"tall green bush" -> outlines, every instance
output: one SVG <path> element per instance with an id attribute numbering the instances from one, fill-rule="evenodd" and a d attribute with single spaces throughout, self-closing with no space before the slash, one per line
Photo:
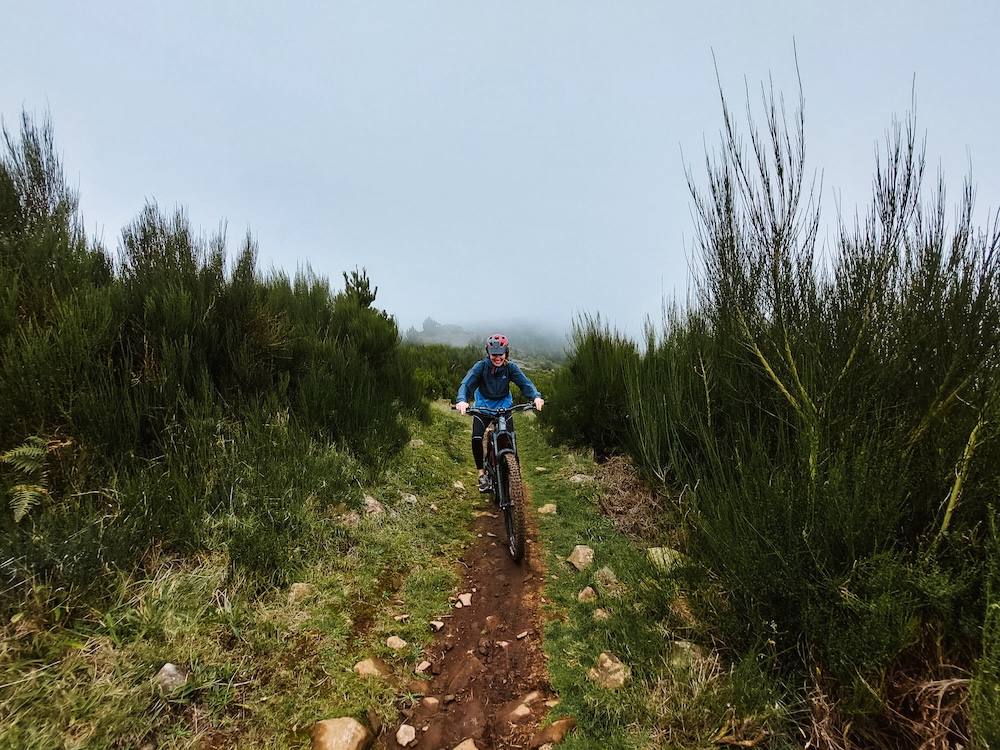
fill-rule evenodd
<path id="1" fill-rule="evenodd" d="M 434 399 L 444 398 L 453 399 L 456 395 L 461 382 L 469 368 L 482 358 L 482 348 L 476 345 L 469 345 L 462 347 L 438 344 L 404 343 L 403 350 L 417 379 L 420 383 L 427 398 Z"/>
<path id="2" fill-rule="evenodd" d="M 573 354 L 565 366 L 555 374 L 549 401 L 538 419 L 551 430 L 554 439 L 572 446 L 590 446 L 600 455 L 606 456 L 621 450 L 626 441 L 629 413 L 624 374 L 633 368 L 638 360 L 638 350 L 633 342 L 612 332 L 598 317 L 585 317 L 573 326 Z"/>
<path id="3" fill-rule="evenodd" d="M 405 417 L 425 409 L 419 383 L 402 352 L 394 318 L 374 306 L 377 292 L 363 270 L 344 275 L 344 289 L 333 292 L 326 281 L 303 272 L 292 283 L 280 273 L 264 279 L 256 270 L 257 245 L 249 235 L 232 261 L 227 256 L 225 235 L 196 236 L 183 210 L 168 216 L 151 203 L 122 232 L 117 265 L 83 235 L 75 194 L 65 186 L 48 121 L 39 127 L 25 115 L 19 140 L 4 130 L 6 151 L 0 168 L 0 442 L 0 474 L 3 607 L 14 606 L 29 586 L 99 596 L 108 570 L 133 568 L 150 548 L 186 553 L 215 548 L 227 551 L 233 571 L 265 585 L 287 582 L 302 555 L 317 543 L 311 521 L 324 505 L 354 503 L 359 478 L 378 470 L 408 439 Z M 41 445 L 36 470 L 16 460 Z"/>
<path id="4" fill-rule="evenodd" d="M 670 310 L 661 334 L 649 331 L 644 354 L 630 358 L 619 370 L 594 367 L 594 351 L 619 345 L 619 337 L 595 330 L 595 340 L 581 340 L 560 376 L 570 409 L 586 410 L 590 393 L 619 392 L 624 378 L 628 430 L 611 438 L 630 452 L 645 472 L 680 495 L 663 508 L 685 523 L 689 567 L 685 570 L 689 599 L 713 633 L 740 658 L 766 656 L 788 685 L 822 674 L 823 687 L 833 686 L 841 732 L 853 743 L 877 743 L 879 737 L 916 737 L 903 718 L 918 702 L 900 694 L 894 676 L 922 662 L 928 681 L 946 669 L 942 659 L 970 668 L 982 631 L 986 574 L 983 533 L 997 485 L 998 444 L 990 413 L 996 396 L 1000 311 L 1000 224 L 985 232 L 972 225 L 972 190 L 965 187 L 952 225 L 947 221 L 943 183 L 928 198 L 923 189 L 924 157 L 913 123 L 893 125 L 878 158 L 871 209 L 852 226 L 844 225 L 828 258 L 817 253 L 819 210 L 815 183 L 806 174 L 802 100 L 790 123 L 774 93 L 764 98 L 763 127 L 757 128 L 750 106 L 745 134 L 723 100 L 723 147 L 707 160 L 707 188 L 702 190 L 690 172 L 701 264 L 691 310 Z M 928 641 L 940 644 L 936 665 L 928 662 Z M 592 446 L 606 445 L 607 436 L 587 436 Z"/>

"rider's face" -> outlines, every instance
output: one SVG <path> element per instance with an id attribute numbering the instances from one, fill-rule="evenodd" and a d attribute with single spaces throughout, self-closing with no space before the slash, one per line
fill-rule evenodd
<path id="1" fill-rule="evenodd" d="M 490 360 L 495 366 L 499 366 L 503 364 L 504 360 L 504 354 L 490 354 Z"/>

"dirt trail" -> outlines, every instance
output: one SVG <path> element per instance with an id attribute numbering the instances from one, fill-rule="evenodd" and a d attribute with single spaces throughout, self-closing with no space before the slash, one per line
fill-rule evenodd
<path id="1" fill-rule="evenodd" d="M 445 624 L 434 643 L 425 650 L 425 657 L 431 664 L 431 681 L 419 683 L 424 695 L 438 701 L 417 699 L 415 704 L 403 704 L 398 722 L 385 728 L 376 745 L 379 750 L 395 750 L 401 747 L 396 741 L 396 730 L 405 722 L 417 730 L 416 748 L 427 750 L 450 750 L 471 737 L 479 750 L 491 750 L 528 748 L 548 710 L 545 702 L 553 698 L 541 645 L 542 630 L 539 611 L 544 573 L 544 553 L 538 545 L 537 525 L 529 501 L 526 555 L 520 564 L 513 563 L 505 547 L 502 517 L 487 495 L 482 497 L 474 527 L 475 539 L 460 560 L 465 575 L 457 593 L 472 593 L 471 606 L 452 609 L 440 618 Z M 530 703 L 531 715 L 512 723 L 511 712 L 532 692 L 539 694 Z"/>

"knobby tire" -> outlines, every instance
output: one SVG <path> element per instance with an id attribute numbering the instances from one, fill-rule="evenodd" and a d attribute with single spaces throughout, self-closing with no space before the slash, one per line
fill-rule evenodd
<path id="1" fill-rule="evenodd" d="M 523 558 L 525 551 L 525 510 L 526 498 L 519 465 L 515 456 L 509 453 L 502 456 L 502 464 L 499 468 L 498 474 L 505 485 L 509 506 L 504 512 L 505 527 L 507 535 L 508 550 L 514 562 L 520 562 Z"/>

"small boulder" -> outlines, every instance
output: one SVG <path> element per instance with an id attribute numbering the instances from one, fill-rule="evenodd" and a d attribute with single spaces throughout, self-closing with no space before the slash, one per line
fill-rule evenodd
<path id="1" fill-rule="evenodd" d="M 614 572 L 609 567 L 603 567 L 595 572 L 594 576 L 595 582 L 603 594 L 612 597 L 621 597 L 626 591 L 626 587 L 617 578 Z"/>
<path id="2" fill-rule="evenodd" d="M 410 440 L 409 445 L 410 448 L 418 448 L 424 446 L 425 442 L 421 439 L 415 439 Z"/>
<path id="3" fill-rule="evenodd" d="M 411 504 L 417 504 L 418 500 L 415 494 L 409 493 L 403 493 L 401 497 L 401 501 Z"/>
<path id="4" fill-rule="evenodd" d="M 610 652 L 604 652 L 599 656 L 595 667 L 588 671 L 588 678 L 595 682 L 600 686 L 606 689 L 612 690 L 622 687 L 631 676 L 631 669 Z"/>
<path id="5" fill-rule="evenodd" d="M 530 692 L 522 697 L 519 701 L 524 705 L 529 706 L 534 703 L 541 699 L 542 695 L 539 691 L 535 690 Z"/>
<path id="6" fill-rule="evenodd" d="M 594 557 L 594 553 L 593 549 L 585 545 L 576 545 L 567 560 L 580 572 L 592 564 Z"/>
<path id="7" fill-rule="evenodd" d="M 396 733 L 396 741 L 400 746 L 405 747 L 415 743 L 416 737 L 416 731 L 414 727 L 408 724 L 404 723 L 399 728 Z"/>
<path id="8" fill-rule="evenodd" d="M 609 620 L 611 616 L 609 612 L 602 608 L 598 608 L 593 611 L 592 617 L 594 620 L 603 621 Z"/>
<path id="9" fill-rule="evenodd" d="M 506 720 L 514 725 L 522 722 L 531 717 L 531 708 L 527 705 L 523 703 L 518 703 L 507 715 Z"/>
<path id="10" fill-rule="evenodd" d="M 347 717 L 333 719 L 329 719 L 317 722 L 313 728 L 311 750 L 365 750 L 369 748 L 374 738 L 370 730 L 355 719 Z"/>
<path id="11" fill-rule="evenodd" d="M 591 586 L 587 586 L 579 592 L 577 597 L 579 602 L 584 603 L 591 603 L 597 600 L 597 593 Z"/>
<path id="12" fill-rule="evenodd" d="M 389 637 L 386 642 L 387 647 L 396 650 L 400 650 L 405 648 L 409 645 L 406 641 L 399 637 L 394 635 Z"/>
<path id="13" fill-rule="evenodd" d="M 568 481 L 572 483 L 579 484 L 591 481 L 592 477 L 588 475 L 579 473 L 570 477 Z"/>
<path id="14" fill-rule="evenodd" d="M 170 694 L 185 684 L 190 676 L 189 672 L 185 669 L 171 663 L 165 663 L 153 678 L 164 694 Z"/>
<path id="15" fill-rule="evenodd" d="M 364 499 L 365 516 L 371 518 L 380 516 L 385 513 L 384 507 L 372 496 L 368 495 Z"/>
<path id="16" fill-rule="evenodd" d="M 475 743 L 472 739 L 466 739 L 458 745 L 452 750 L 479 750 L 478 746 Z"/>
<path id="17" fill-rule="evenodd" d="M 576 726 L 577 723 L 574 717 L 565 717 L 557 720 L 540 730 L 531 741 L 529 747 L 534 750 L 548 744 L 560 744 L 565 738 Z"/>
<path id="18" fill-rule="evenodd" d="M 378 657 L 363 660 L 354 665 L 353 671 L 362 677 L 371 677 L 384 678 L 392 675 L 392 669 L 388 663 Z"/>
<path id="19" fill-rule="evenodd" d="M 542 506 L 537 510 L 538 514 L 542 515 L 557 514 L 557 504 L 549 503 Z"/>
<path id="20" fill-rule="evenodd" d="M 458 596 L 459 601 L 463 607 L 467 607 L 471 606 L 472 600 L 472 593 L 463 593 Z"/>

